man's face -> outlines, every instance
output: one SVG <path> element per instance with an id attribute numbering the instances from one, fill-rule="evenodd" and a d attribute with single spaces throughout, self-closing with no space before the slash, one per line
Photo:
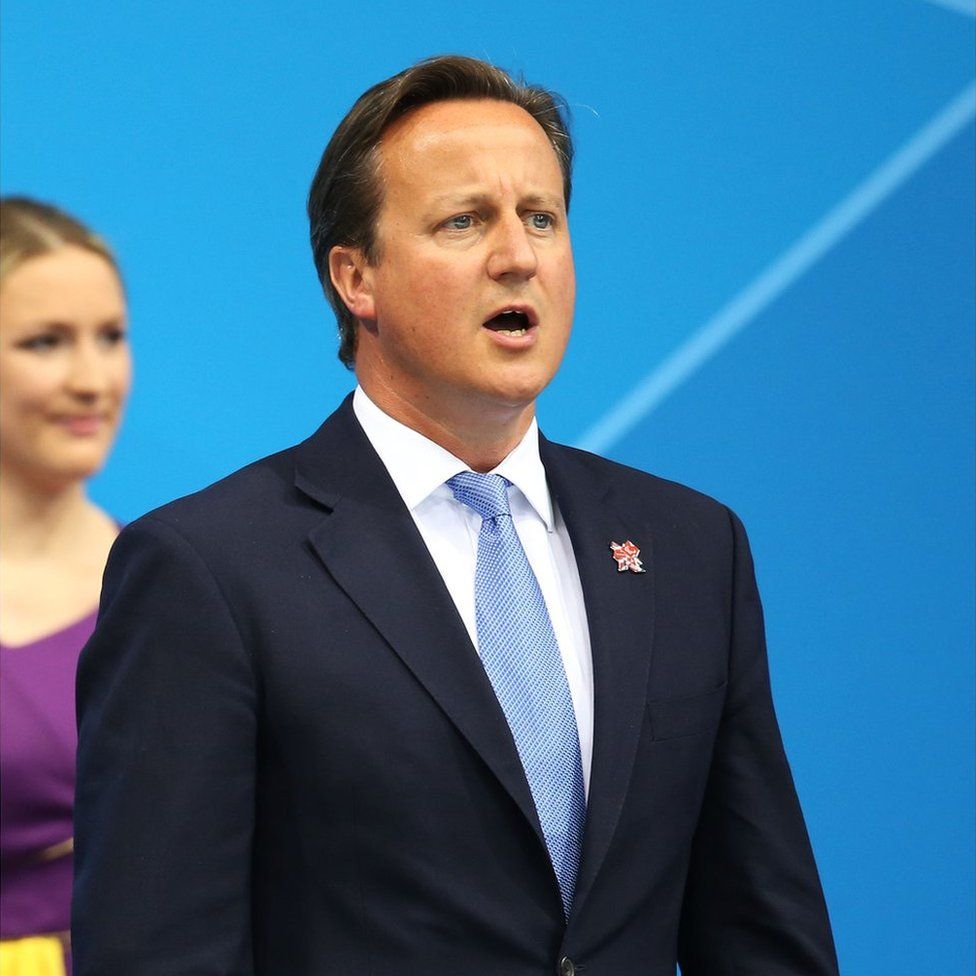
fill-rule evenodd
<path id="1" fill-rule="evenodd" d="M 575 277 L 561 171 L 553 149 L 539 124 L 523 109 L 499 100 L 433 102 L 410 113 L 386 132 L 379 151 L 383 198 L 377 229 L 378 260 L 363 270 L 364 304 L 356 312 L 362 322 L 357 349 L 357 374 L 369 393 L 380 387 L 432 418 L 448 424 L 529 407 L 557 370 L 570 335 L 575 295 Z"/>

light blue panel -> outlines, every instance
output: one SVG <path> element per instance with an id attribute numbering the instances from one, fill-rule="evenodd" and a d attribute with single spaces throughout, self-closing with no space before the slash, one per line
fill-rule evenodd
<path id="1" fill-rule="evenodd" d="M 335 357 L 335 327 L 313 273 L 303 208 L 308 184 L 331 130 L 363 88 L 427 54 L 454 51 L 486 57 L 562 91 L 572 106 L 578 158 L 572 216 L 580 283 L 576 333 L 561 375 L 542 401 L 542 425 L 553 438 L 572 441 L 950 102 L 973 78 L 972 18 L 927 0 L 636 2 L 601 7 L 575 0 L 483 5 L 289 2 L 131 4 L 6 0 L 0 7 L 3 189 L 58 201 L 102 230 L 119 250 L 131 301 L 137 377 L 127 425 L 108 470 L 93 485 L 96 498 L 125 520 L 309 433 L 352 384 Z M 623 459 L 709 491 L 739 509 L 752 533 L 766 603 L 779 708 L 832 907 L 845 974 L 863 976 L 971 972 L 972 680 L 972 131 L 971 126 L 611 452 Z"/>
<path id="2" fill-rule="evenodd" d="M 754 323 L 617 447 L 615 457 L 715 492 L 739 512 L 750 532 L 765 606 L 778 711 L 824 878 L 845 974 L 964 974 L 973 970 L 973 779 L 974 393 L 973 133 L 971 128 Z"/>

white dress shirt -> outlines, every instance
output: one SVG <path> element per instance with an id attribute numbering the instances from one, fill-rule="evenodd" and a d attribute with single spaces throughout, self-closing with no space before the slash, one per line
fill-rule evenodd
<path id="1" fill-rule="evenodd" d="M 568 530 L 549 494 L 544 468 L 539 455 L 538 428 L 534 418 L 522 441 L 492 472 L 503 476 L 514 485 L 509 494 L 513 523 L 544 597 L 564 665 L 579 733 L 584 785 L 588 795 L 592 750 L 593 724 L 593 683 L 591 650 L 581 583 Z M 445 481 L 470 467 L 439 445 L 384 413 L 358 386 L 354 392 L 353 408 L 360 425 L 388 471 L 423 538 L 476 648 L 475 580 L 477 548 L 482 519 L 472 508 L 457 501 Z"/>

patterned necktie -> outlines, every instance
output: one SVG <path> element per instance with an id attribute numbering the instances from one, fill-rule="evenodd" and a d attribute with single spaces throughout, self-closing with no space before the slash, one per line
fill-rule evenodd
<path id="1" fill-rule="evenodd" d="M 585 801 L 578 731 L 564 667 L 545 602 L 512 521 L 507 492 L 510 482 L 499 475 L 464 472 L 446 481 L 456 499 L 483 517 L 478 542 L 475 584 L 476 618 L 479 654 L 511 730 L 529 785 L 558 883 L 566 917 L 571 908 L 579 864 L 585 812 Z"/>

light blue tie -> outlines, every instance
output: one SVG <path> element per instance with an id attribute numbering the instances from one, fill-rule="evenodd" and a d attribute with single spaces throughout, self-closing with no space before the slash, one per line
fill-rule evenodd
<path id="1" fill-rule="evenodd" d="M 456 498 L 483 517 L 478 542 L 475 588 L 476 616 L 479 655 L 510 727 L 529 784 L 558 883 L 566 917 L 571 909 L 580 858 L 585 802 L 578 731 L 564 667 L 545 602 L 512 521 L 507 492 L 510 483 L 500 475 L 463 472 L 446 481 Z"/>

